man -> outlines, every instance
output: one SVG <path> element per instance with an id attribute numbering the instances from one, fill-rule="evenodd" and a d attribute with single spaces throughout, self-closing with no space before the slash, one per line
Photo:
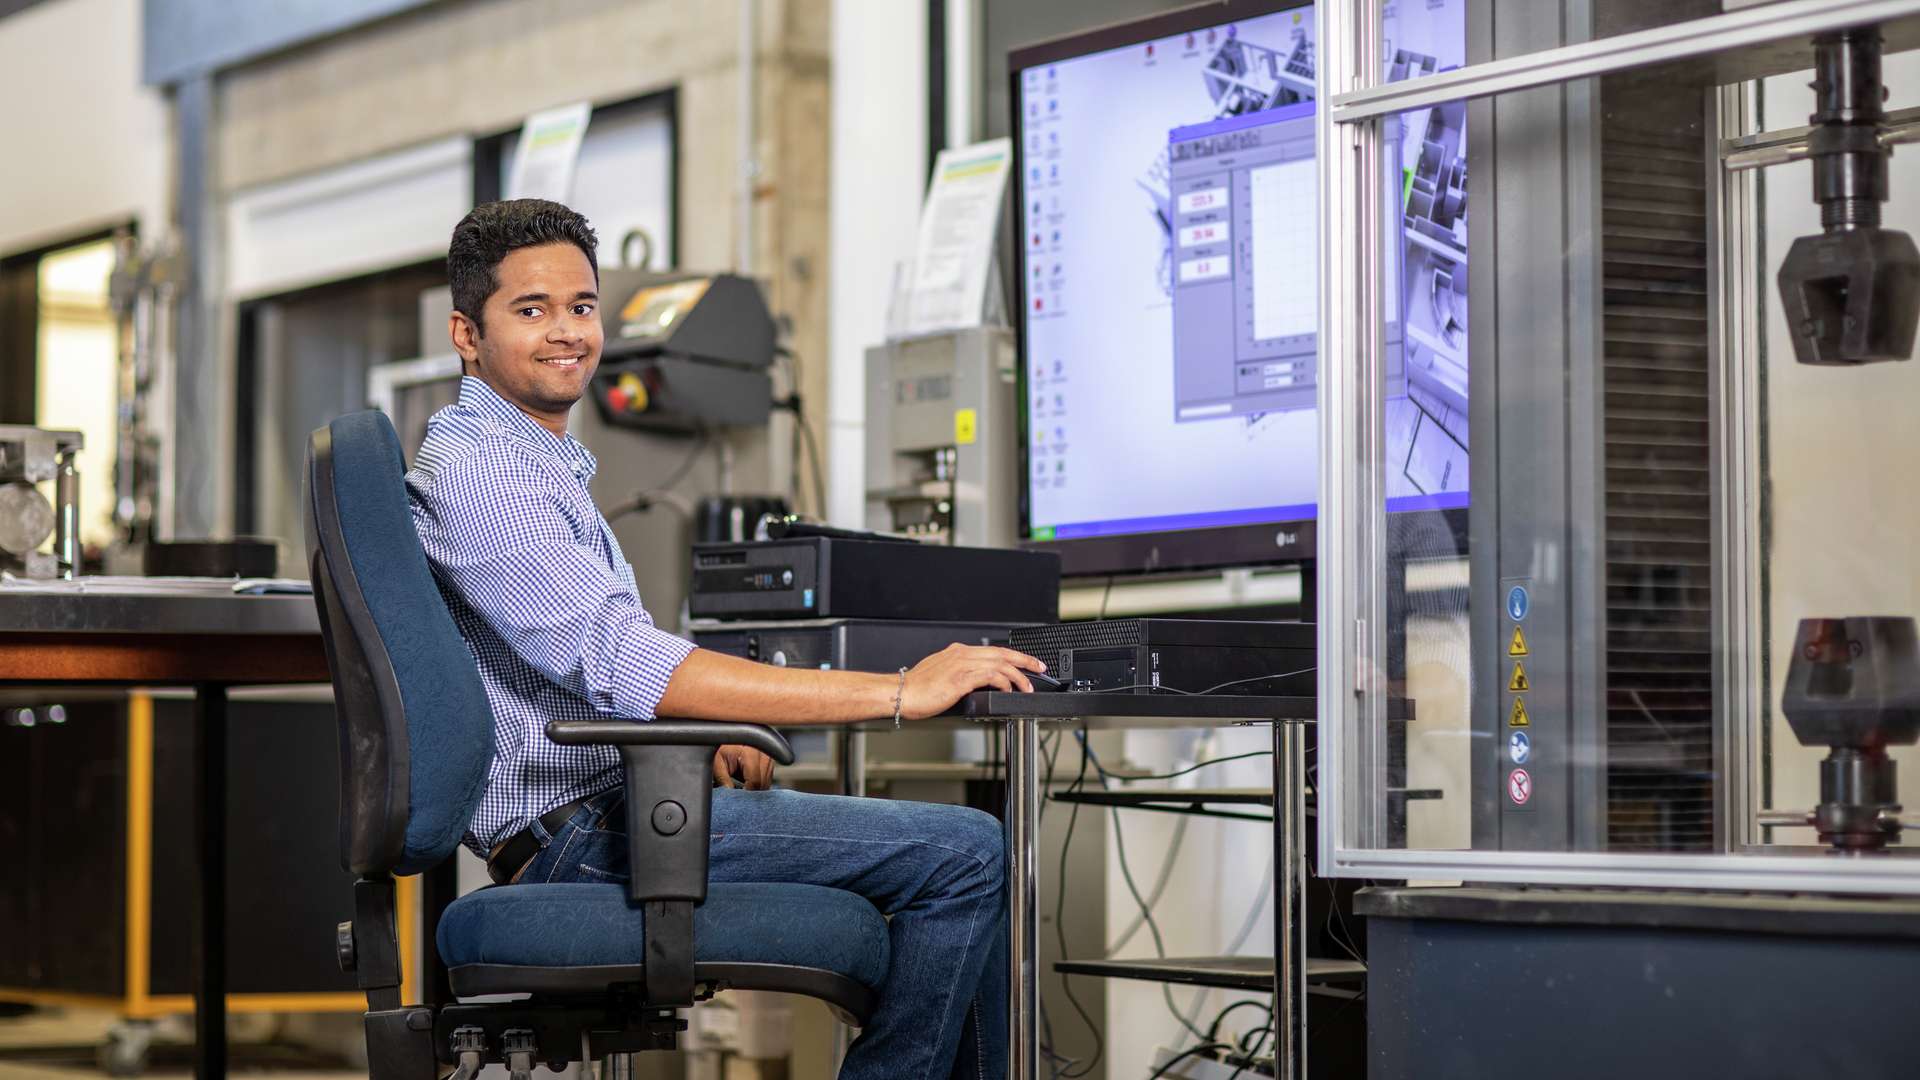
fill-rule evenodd
<path id="1" fill-rule="evenodd" d="M 658 716 L 761 723 L 919 719 L 940 713 L 976 688 L 1031 690 L 1024 672 L 1045 670 L 1041 662 L 1012 650 L 954 645 L 898 675 L 775 668 L 699 649 L 657 628 L 637 595 L 632 571 L 588 491 L 596 461 L 567 431 L 567 418 L 597 368 L 603 340 L 594 235 L 584 218 L 556 202 L 526 199 L 478 206 L 454 229 L 447 263 L 455 308 L 448 328 L 465 370 L 458 403 L 435 414 L 407 478 L 416 528 L 454 621 L 473 652 L 495 717 L 496 756 L 466 842 L 486 858 L 496 881 L 615 881 L 628 876 L 620 762 L 612 748 L 561 747 L 543 735 L 547 720 L 621 717 L 643 722 Z M 847 1054 L 841 1077 L 996 1077 L 1005 1074 L 1005 938 L 1001 831 L 993 817 L 967 808 L 772 791 L 772 761 L 750 748 L 729 746 L 716 756 L 710 873 L 715 881 L 794 881 L 854 890 L 890 917 L 892 964 L 874 1017 Z"/>

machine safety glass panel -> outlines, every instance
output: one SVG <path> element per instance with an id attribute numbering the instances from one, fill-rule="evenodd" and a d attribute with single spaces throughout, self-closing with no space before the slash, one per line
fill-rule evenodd
<path id="1" fill-rule="evenodd" d="M 1746 17 L 1763 20 L 1768 13 L 1751 13 L 1751 9 L 1782 0 L 1600 0 L 1574 4 L 1545 0 L 1358 0 L 1377 6 L 1379 21 L 1378 41 L 1385 82 L 1420 79 L 1491 59 L 1511 59 L 1556 48 L 1567 41 L 1595 42 L 1656 28 L 1672 32 L 1693 29 L 1686 25 L 1713 16 L 1747 13 Z M 1470 19 L 1481 45 L 1471 57 L 1451 52 L 1446 45 Z"/>
<path id="2" fill-rule="evenodd" d="M 1919 134 L 1920 58 L 1907 22 L 1675 62 L 1450 101 L 1365 119 L 1359 160 L 1377 166 L 1333 212 L 1348 213 L 1386 184 L 1397 197 L 1379 229 L 1407 239 L 1405 262 L 1366 260 L 1369 284 L 1330 305 L 1359 326 L 1353 400 L 1322 402 L 1354 418 L 1350 461 L 1334 467 L 1322 525 L 1353 541 L 1355 581 L 1329 583 L 1352 618 L 1346 693 L 1320 744 L 1344 788 L 1330 802 L 1334 873 L 1379 877 L 1920 892 L 1919 819 L 1920 727 L 1920 492 L 1889 466 L 1920 456 L 1920 364 L 1911 363 L 1920 296 L 1920 155 L 1890 152 Z M 1465 506 L 1418 514 L 1390 512 L 1409 457 L 1390 437 L 1396 406 L 1426 386 L 1458 388 Z M 1333 221 L 1329 235 L 1367 236 L 1365 224 Z"/>

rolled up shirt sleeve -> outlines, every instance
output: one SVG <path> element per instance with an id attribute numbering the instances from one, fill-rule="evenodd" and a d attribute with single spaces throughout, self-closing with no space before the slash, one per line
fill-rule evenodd
<path id="1" fill-rule="evenodd" d="M 672 674 L 695 646 L 658 628 L 623 575 L 615 573 L 599 550 L 582 541 L 553 482 L 536 463 L 498 443 L 441 471 L 431 489 L 416 497 L 416 523 L 429 560 L 446 587 L 457 593 L 523 661 L 557 685 L 586 699 L 597 712 L 639 720 L 652 720 Z"/>

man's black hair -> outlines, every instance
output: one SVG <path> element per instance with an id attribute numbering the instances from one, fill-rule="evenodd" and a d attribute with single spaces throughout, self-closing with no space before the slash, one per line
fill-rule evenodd
<path id="1" fill-rule="evenodd" d="M 485 302 L 499 287 L 497 268 L 507 255 L 519 249 L 557 243 L 572 243 L 584 253 L 598 281 L 595 232 L 584 217 L 564 205 L 544 199 L 526 198 L 489 202 L 473 208 L 455 227 L 450 243 L 447 264 L 454 308 L 470 318 L 479 332 L 484 333 L 482 314 Z"/>

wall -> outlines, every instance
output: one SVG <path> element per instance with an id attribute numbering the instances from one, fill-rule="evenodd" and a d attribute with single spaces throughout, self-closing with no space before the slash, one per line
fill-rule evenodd
<path id="1" fill-rule="evenodd" d="M 1818 800 L 1817 764 L 1826 751 L 1799 746 L 1778 707 L 1799 618 L 1856 614 L 1920 616 L 1920 501 L 1911 485 L 1910 463 L 1920 459 L 1920 429 L 1912 422 L 1920 396 L 1920 363 L 1887 363 L 1852 369 L 1802 366 L 1794 361 L 1774 281 L 1793 238 L 1819 232 L 1819 209 L 1812 200 L 1810 164 L 1796 163 L 1765 170 L 1766 420 L 1771 484 L 1768 565 L 1771 576 L 1769 638 L 1772 661 L 1768 708 L 1773 746 L 1773 809 L 1806 809 Z M 1904 146 L 1891 158 L 1891 201 L 1885 206 L 1883 226 L 1920 237 L 1920 155 Z M 1810 71 L 1767 79 L 1764 90 L 1764 126 L 1772 130 L 1803 125 L 1814 106 Z M 1889 110 L 1920 105 L 1920 52 L 1886 56 L 1884 78 L 1890 91 Z M 1920 780 L 1920 751 L 1894 751 L 1908 805 L 1914 804 Z M 1780 829 L 1774 834 L 1780 843 L 1814 843 L 1810 829 Z"/>
<path id="2" fill-rule="evenodd" d="M 470 0 L 433 6 L 224 73 L 218 86 L 215 172 L 223 195 L 456 134 L 482 135 L 514 129 L 533 110 L 577 99 L 609 104 L 677 85 L 679 92 L 679 262 L 688 269 L 732 269 L 741 234 L 740 4 L 660 0 Z M 792 342 L 807 380 L 802 390 L 816 434 L 824 427 L 827 375 L 828 0 L 762 0 L 757 4 L 755 135 L 750 157 L 757 166 L 751 189 L 752 273 L 766 281 L 774 312 L 793 319 Z M 737 440 L 740 490 L 785 487 L 784 420 L 777 416 L 771 439 L 756 433 Z M 636 561 L 644 560 L 645 542 L 626 544 Z M 801 505 L 819 502 L 809 489 Z"/>
<path id="3" fill-rule="evenodd" d="M 53 0 L 0 20 L 0 99 L 9 102 L 5 137 L 8 166 L 0 171 L 0 255 L 26 250 L 133 219 L 147 237 L 160 233 L 168 214 L 168 117 L 163 95 L 140 84 L 140 0 Z"/>
<path id="4" fill-rule="evenodd" d="M 832 7 L 834 55 L 831 152 L 834 181 L 830 197 L 831 258 L 830 354 L 829 457 L 833 463 L 829 517 L 838 525 L 865 527 L 865 350 L 884 341 L 889 297 L 896 265 L 911 256 L 926 173 L 926 49 L 872 47 L 875 41 L 919 42 L 926 40 L 926 6 L 894 0 L 834 0 Z"/>

